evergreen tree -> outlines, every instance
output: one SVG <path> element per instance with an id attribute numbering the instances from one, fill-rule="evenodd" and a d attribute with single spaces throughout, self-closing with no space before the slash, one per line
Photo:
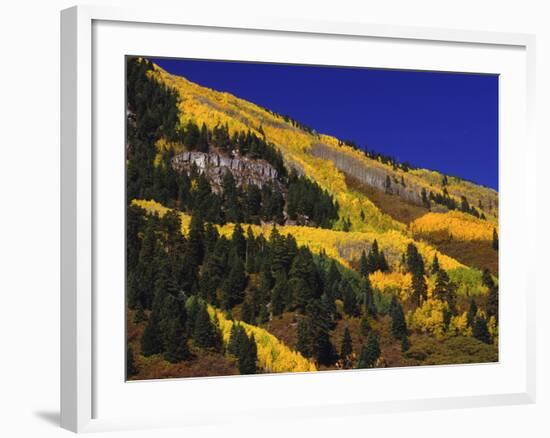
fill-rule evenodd
<path id="1" fill-rule="evenodd" d="M 456 297 L 455 288 L 453 284 L 451 284 L 450 280 L 447 274 L 443 269 L 439 269 L 437 273 L 436 283 L 433 292 L 434 297 L 440 300 L 448 303 L 451 312 L 455 313 L 456 309 Z"/>
<path id="2" fill-rule="evenodd" d="M 247 281 L 247 277 L 245 271 L 244 265 L 240 257 L 234 255 L 233 258 L 230 272 L 222 286 L 222 305 L 225 310 L 230 310 L 235 305 L 243 301 Z"/>
<path id="3" fill-rule="evenodd" d="M 234 228 L 232 235 L 231 242 L 232 246 L 235 251 L 236 255 L 244 261 L 246 256 L 246 252 L 247 242 L 242 228 L 240 224 L 241 223 L 237 223 Z"/>
<path id="4" fill-rule="evenodd" d="M 207 153 L 209 149 L 209 137 L 207 128 L 204 122 L 201 127 L 201 128 L 197 144 L 197 149 L 198 151 Z"/>
<path id="5" fill-rule="evenodd" d="M 195 345 L 202 348 L 215 348 L 217 344 L 216 334 L 216 330 L 210 318 L 206 305 L 200 304 L 198 307 L 194 325 L 194 330 L 193 337 Z"/>
<path id="6" fill-rule="evenodd" d="M 347 281 L 343 280 L 341 286 L 343 301 L 344 312 L 350 316 L 358 316 L 359 312 L 357 301 L 355 293 Z"/>
<path id="7" fill-rule="evenodd" d="M 477 315 L 478 308 L 474 299 L 472 298 L 471 300 L 469 309 L 467 315 L 467 326 L 469 327 L 473 327 L 476 315 Z"/>
<path id="8" fill-rule="evenodd" d="M 368 336 L 369 333 L 371 329 L 370 323 L 366 315 L 363 315 L 361 319 L 360 326 L 360 330 L 361 336 L 365 336 L 364 337 Z"/>
<path id="9" fill-rule="evenodd" d="M 407 327 L 404 314 L 403 309 L 401 305 L 398 301 L 396 295 L 392 296 L 391 311 L 390 315 L 392 319 L 392 332 L 393 336 L 397 339 L 402 339 L 407 337 Z"/>
<path id="10" fill-rule="evenodd" d="M 422 274 L 417 271 L 413 272 L 412 285 L 412 290 L 411 299 L 414 304 L 419 307 L 427 298 L 427 293 L 428 291 L 426 282 L 423 274 Z"/>
<path id="11" fill-rule="evenodd" d="M 154 311 L 150 314 L 148 322 L 144 330 L 141 340 L 141 353 L 145 356 L 149 356 L 160 353 L 164 350 L 158 319 Z"/>
<path id="12" fill-rule="evenodd" d="M 144 312 L 143 307 L 140 302 L 138 302 L 134 315 L 133 322 L 137 324 L 147 320 L 147 318 Z"/>
<path id="13" fill-rule="evenodd" d="M 239 194 L 234 177 L 231 171 L 226 171 L 222 179 L 223 202 L 225 218 L 228 222 L 237 223 L 242 222 L 242 211 L 239 199 Z"/>
<path id="14" fill-rule="evenodd" d="M 272 291 L 271 310 L 274 316 L 280 316 L 284 310 L 285 304 L 285 294 L 289 287 L 284 272 L 279 272 L 276 277 L 275 285 Z"/>
<path id="15" fill-rule="evenodd" d="M 164 358 L 171 363 L 175 363 L 187 359 L 190 355 L 187 343 L 187 338 L 185 337 L 183 328 L 179 319 L 174 318 L 167 323 L 165 339 L 165 347 Z"/>
<path id="16" fill-rule="evenodd" d="M 498 234 L 495 228 L 493 228 L 492 241 L 492 248 L 496 251 L 498 251 L 499 247 L 499 241 Z"/>
<path id="17" fill-rule="evenodd" d="M 482 281 L 484 285 L 488 288 L 487 303 L 487 318 L 494 316 L 498 322 L 498 312 L 499 302 L 498 291 L 498 287 L 495 283 L 491 274 L 488 269 L 484 269 L 482 276 Z"/>
<path id="18" fill-rule="evenodd" d="M 369 279 L 370 278 L 366 277 L 361 281 L 360 285 L 363 295 L 363 303 L 366 316 L 367 315 L 376 316 L 378 312 L 374 300 L 374 293 Z"/>
<path id="19" fill-rule="evenodd" d="M 404 352 L 408 351 L 410 347 L 410 344 L 409 340 L 407 336 L 403 336 L 401 339 L 401 351 Z"/>
<path id="20" fill-rule="evenodd" d="M 187 251 L 188 263 L 194 267 L 199 267 L 202 263 L 204 255 L 204 223 L 201 216 L 198 214 L 192 214 L 187 243 Z"/>
<path id="21" fill-rule="evenodd" d="M 379 359 L 381 352 L 377 335 L 371 331 L 368 336 L 366 344 L 363 345 L 357 366 L 358 369 L 363 368 L 370 368 L 375 366 L 378 359 Z"/>
<path id="22" fill-rule="evenodd" d="M 134 358 L 133 350 L 131 346 L 129 344 L 127 348 L 126 365 L 126 376 L 127 380 L 130 377 L 134 376 L 138 371 L 135 365 Z"/>
<path id="23" fill-rule="evenodd" d="M 251 324 L 255 324 L 255 314 L 253 305 L 247 300 L 246 299 L 243 303 L 241 310 L 241 319 L 245 322 Z"/>
<path id="24" fill-rule="evenodd" d="M 437 274 L 440 268 L 439 262 L 438 259 L 437 254 L 435 254 L 433 260 L 431 269 L 431 273 L 433 274 Z"/>
<path id="25" fill-rule="evenodd" d="M 340 356 L 344 362 L 344 368 L 348 368 L 350 364 L 350 357 L 353 351 L 352 338 L 348 327 L 346 327 L 344 333 L 341 343 Z"/>
<path id="26" fill-rule="evenodd" d="M 241 325 L 237 323 L 233 323 L 231 328 L 229 340 L 227 346 L 227 352 L 233 356 L 238 357 L 241 350 L 241 345 L 246 341 L 247 337 L 246 333 L 244 329 Z"/>
<path id="27" fill-rule="evenodd" d="M 239 346 L 238 365 L 240 374 L 255 374 L 257 370 L 257 347 L 255 339 L 254 334 L 251 334 L 250 338 L 245 334 L 243 339 Z"/>
<path id="28" fill-rule="evenodd" d="M 369 273 L 369 266 L 365 250 L 361 251 L 361 255 L 359 263 L 359 270 L 360 274 L 364 277 L 368 277 Z"/>
<path id="29" fill-rule="evenodd" d="M 481 316 L 476 316 L 473 327 L 473 337 L 485 343 L 490 344 L 491 342 L 491 337 L 487 326 L 487 322 L 485 318 Z"/>
<path id="30" fill-rule="evenodd" d="M 304 357 L 308 358 L 312 357 L 314 353 L 313 340 L 314 335 L 312 326 L 310 320 L 307 318 L 303 318 L 299 320 L 297 330 L 297 341 L 296 348 Z"/>
<path id="31" fill-rule="evenodd" d="M 336 359 L 336 354 L 334 346 L 331 342 L 330 337 L 328 331 L 322 330 L 317 333 L 315 338 L 316 348 L 316 359 L 318 363 L 324 365 L 329 366 L 333 364 Z"/>

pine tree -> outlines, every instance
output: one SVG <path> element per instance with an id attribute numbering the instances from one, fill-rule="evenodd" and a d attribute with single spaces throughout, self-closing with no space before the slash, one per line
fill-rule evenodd
<path id="1" fill-rule="evenodd" d="M 433 274 L 437 274 L 440 268 L 439 262 L 438 259 L 437 254 L 435 254 L 433 260 L 431 269 L 431 273 Z"/>
<path id="2" fill-rule="evenodd" d="M 160 353 L 162 352 L 164 348 L 160 331 L 158 319 L 154 311 L 150 314 L 149 319 L 142 336 L 141 341 L 141 351 L 144 356 L 149 356 Z"/>
<path id="3" fill-rule="evenodd" d="M 366 344 L 363 345 L 357 366 L 358 369 L 363 368 L 370 368 L 374 366 L 379 358 L 381 353 L 378 338 L 376 334 L 371 331 L 368 336 Z"/>
<path id="4" fill-rule="evenodd" d="M 299 320 L 297 330 L 297 341 L 296 348 L 304 357 L 309 358 L 313 357 L 314 351 L 312 344 L 313 340 L 313 331 L 310 322 L 308 318 L 303 318 Z"/>
<path id="5" fill-rule="evenodd" d="M 374 293 L 369 278 L 365 277 L 360 284 L 361 290 L 363 294 L 363 302 L 365 314 L 372 316 L 376 316 L 378 312 L 374 300 Z"/>
<path id="6" fill-rule="evenodd" d="M 494 316 L 498 322 L 498 309 L 499 305 L 498 288 L 493 279 L 491 274 L 488 269 L 484 269 L 482 276 L 482 281 L 484 285 L 488 288 L 487 303 L 487 317 L 489 318 L 492 316 Z"/>
<path id="7" fill-rule="evenodd" d="M 330 337 L 328 331 L 322 330 L 317 333 L 315 338 L 316 348 L 316 359 L 318 363 L 324 365 L 329 366 L 333 364 L 336 359 L 336 354 L 334 346 L 331 342 Z"/>
<path id="8" fill-rule="evenodd" d="M 208 139 L 209 141 L 208 131 L 206 126 L 204 122 L 201 127 L 200 133 L 196 147 L 198 151 L 207 153 L 209 149 Z"/>
<path id="9" fill-rule="evenodd" d="M 215 328 L 210 318 L 206 305 L 200 303 L 195 320 L 193 337 L 195 345 L 202 348 L 214 348 L 216 345 L 216 337 Z"/>
<path id="10" fill-rule="evenodd" d="M 467 315 L 467 326 L 472 328 L 477 314 L 478 308 L 474 299 L 472 298 L 471 300 L 469 309 Z"/>
<path id="11" fill-rule="evenodd" d="M 359 270 L 360 274 L 364 277 L 368 277 L 369 273 L 369 266 L 365 250 L 361 251 L 361 255 L 359 263 Z"/>
<path id="12" fill-rule="evenodd" d="M 136 372 L 138 371 L 135 365 L 134 358 L 133 350 L 131 346 L 129 345 L 127 346 L 126 367 L 126 376 L 127 380 L 130 376 L 131 377 L 138 373 Z"/>
<path id="13" fill-rule="evenodd" d="M 147 318 L 144 312 L 143 305 L 142 307 L 141 302 L 138 302 L 135 312 L 133 320 L 134 323 L 138 324 L 142 322 L 147 320 Z"/>
<path id="14" fill-rule="evenodd" d="M 233 259 L 230 272 L 227 278 L 222 285 L 222 305 L 225 310 L 230 310 L 235 305 L 241 302 L 244 297 L 247 279 L 243 262 L 239 257 L 233 255 Z"/>
<path id="15" fill-rule="evenodd" d="M 453 284 L 451 284 L 450 280 L 447 274 L 443 269 L 439 269 L 437 273 L 436 283 L 433 292 L 434 297 L 440 300 L 448 303 L 450 310 L 454 313 L 456 310 L 456 297 L 455 288 Z"/>
<path id="16" fill-rule="evenodd" d="M 241 224 L 237 223 L 234 228 L 232 235 L 231 242 L 233 248 L 238 257 L 240 257 L 244 261 L 246 257 L 246 251 L 247 243 Z"/>
<path id="17" fill-rule="evenodd" d="M 187 359 L 190 355 L 187 343 L 187 339 L 184 334 L 183 328 L 179 319 L 171 319 L 167 325 L 165 339 L 166 337 L 164 357 L 168 362 L 175 363 Z"/>
<path id="18" fill-rule="evenodd" d="M 410 347 L 410 343 L 408 338 L 407 336 L 403 336 L 401 340 L 401 351 L 404 352 L 408 351 Z"/>
<path id="19" fill-rule="evenodd" d="M 344 311 L 347 315 L 352 316 L 358 316 L 359 312 L 357 301 L 355 293 L 347 281 L 344 280 L 341 287 L 342 289 L 343 305 Z"/>
<path id="20" fill-rule="evenodd" d="M 246 333 L 243 327 L 240 324 L 234 323 L 231 328 L 229 340 L 227 346 L 227 352 L 233 356 L 238 357 L 241 350 L 241 346 L 246 340 Z"/>
<path id="21" fill-rule="evenodd" d="M 284 310 L 285 304 L 285 294 L 289 287 L 284 272 L 279 272 L 276 277 L 275 285 L 272 291 L 271 310 L 274 316 L 280 316 Z"/>
<path id="22" fill-rule="evenodd" d="M 473 327 L 473 337 L 485 343 L 490 344 L 491 342 L 491 337 L 488 328 L 486 319 L 482 316 L 476 316 Z"/>
<path id="23" fill-rule="evenodd" d="M 245 300 L 241 308 L 241 319 L 245 322 L 251 324 L 255 324 L 255 314 L 253 305 L 247 300 Z"/>
<path id="24" fill-rule="evenodd" d="M 361 336 L 367 337 L 371 329 L 371 326 L 369 320 L 366 315 L 363 315 L 361 319 L 360 326 L 360 330 Z"/>
<path id="25" fill-rule="evenodd" d="M 240 374 L 255 374 L 257 370 L 257 347 L 255 339 L 252 333 L 249 339 L 245 332 L 245 334 L 239 346 L 238 363 L 239 370 Z"/>
<path id="26" fill-rule="evenodd" d="M 352 338 L 348 327 L 346 327 L 342 339 L 341 343 L 340 356 L 344 362 L 344 366 L 345 368 L 349 367 L 350 361 L 350 357 L 353 351 Z"/>
<path id="27" fill-rule="evenodd" d="M 407 328 L 404 314 L 403 309 L 401 305 L 398 301 L 396 295 L 392 296 L 391 311 L 390 315 L 392 319 L 392 332 L 393 336 L 397 339 L 402 339 L 407 336 Z"/>
<path id="28" fill-rule="evenodd" d="M 187 249 L 188 263 L 195 267 L 201 266 L 204 255 L 204 223 L 200 214 L 193 214 L 191 218 L 187 243 Z"/>
<path id="29" fill-rule="evenodd" d="M 412 285 L 412 290 L 411 299 L 415 305 L 419 307 L 427 298 L 427 293 L 428 291 L 426 282 L 423 274 L 422 274 L 417 271 L 413 272 Z"/>

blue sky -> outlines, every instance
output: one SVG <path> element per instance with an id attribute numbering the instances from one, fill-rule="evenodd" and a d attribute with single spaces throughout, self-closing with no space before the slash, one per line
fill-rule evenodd
<path id="1" fill-rule="evenodd" d="M 408 161 L 414 165 L 458 176 L 498 190 L 498 76 L 488 75 L 314 66 L 148 58 L 172 74 L 180 75 L 201 85 L 221 91 L 226 91 L 282 114 L 287 114 L 320 132 L 355 141 L 358 145 L 394 156 L 401 161 Z"/>

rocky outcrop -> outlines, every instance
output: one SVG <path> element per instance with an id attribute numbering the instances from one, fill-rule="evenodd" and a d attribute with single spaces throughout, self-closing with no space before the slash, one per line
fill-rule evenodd
<path id="1" fill-rule="evenodd" d="M 201 173 L 205 173 L 212 186 L 213 190 L 220 193 L 222 180 L 226 172 L 231 172 L 238 186 L 254 184 L 261 188 L 265 183 L 279 184 L 277 170 L 267 162 L 263 160 L 259 160 L 238 156 L 230 157 L 214 153 L 192 152 L 184 152 L 175 156 L 172 160 L 172 165 L 175 170 L 179 172 L 190 172 L 193 165 Z"/>
<path id="2" fill-rule="evenodd" d="M 311 146 L 311 151 L 313 155 L 331 161 L 341 171 L 348 174 L 363 183 L 401 197 L 408 201 L 422 206 L 421 192 L 421 188 L 410 184 L 405 187 L 401 185 L 399 180 L 394 179 L 395 175 L 385 172 L 381 169 L 374 167 L 369 167 L 355 159 L 328 146 L 322 143 L 317 143 Z M 390 188 L 386 187 L 387 176 L 390 176 Z"/>

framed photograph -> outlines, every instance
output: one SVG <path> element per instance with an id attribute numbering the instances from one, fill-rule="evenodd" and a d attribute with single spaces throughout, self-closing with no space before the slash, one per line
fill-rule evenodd
<path id="1" fill-rule="evenodd" d="M 534 36 L 250 17 L 238 22 L 168 12 L 76 7 L 62 11 L 62 325 L 62 426 L 74 432 L 202 424 L 254 417 L 303 417 L 534 402 L 534 275 L 526 254 L 532 253 L 535 240 L 535 147 L 532 136 Z"/>

